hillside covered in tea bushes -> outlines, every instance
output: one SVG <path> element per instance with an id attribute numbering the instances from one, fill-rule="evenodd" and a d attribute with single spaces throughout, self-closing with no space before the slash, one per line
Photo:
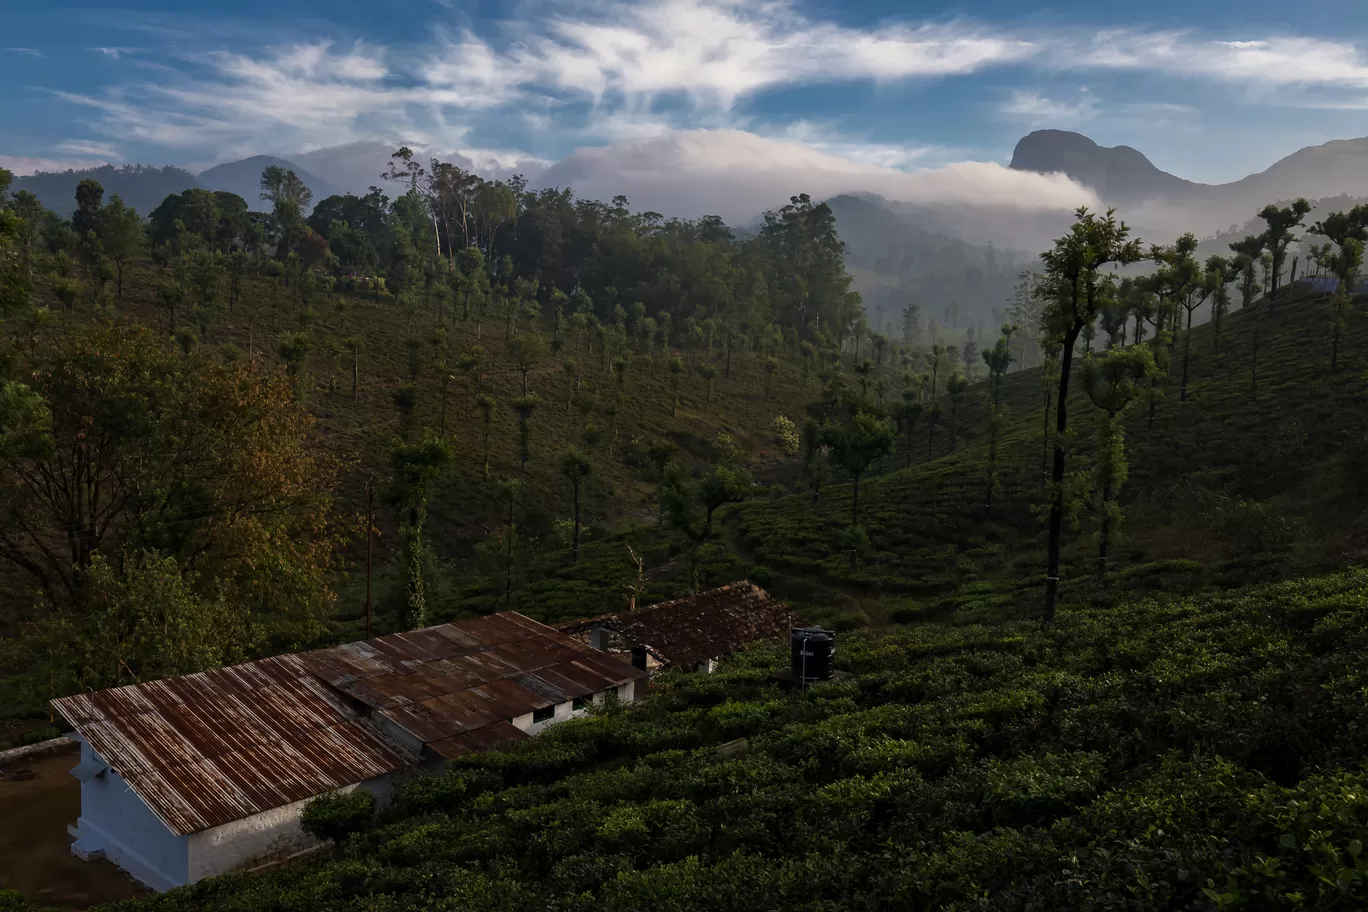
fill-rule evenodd
<path id="1" fill-rule="evenodd" d="M 383 820 L 324 856 L 268 873 L 231 875 L 116 908 L 124 912 L 386 909 L 582 910 L 696 912 L 882 909 L 1349 909 L 1368 901 L 1368 773 L 1363 766 L 1368 725 L 1361 657 L 1368 644 L 1368 574 L 1352 572 L 1193 597 L 1142 597 L 1110 607 L 1066 608 L 1051 628 L 999 616 L 840 636 L 839 665 L 858 677 L 787 695 L 764 679 L 785 657 L 762 649 L 731 660 L 716 675 L 661 677 L 648 701 L 561 726 L 511 751 L 465 757 L 441 777 L 413 780 Z"/>

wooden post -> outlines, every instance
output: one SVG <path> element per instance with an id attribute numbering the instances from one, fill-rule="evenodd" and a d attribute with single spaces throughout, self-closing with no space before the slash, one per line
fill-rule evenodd
<path id="1" fill-rule="evenodd" d="M 373 532 L 374 512 L 373 508 L 374 492 L 372 477 L 368 476 L 366 487 L 367 511 L 366 540 L 367 544 L 366 555 L 366 634 L 367 640 L 373 636 L 372 568 L 373 562 Z"/>

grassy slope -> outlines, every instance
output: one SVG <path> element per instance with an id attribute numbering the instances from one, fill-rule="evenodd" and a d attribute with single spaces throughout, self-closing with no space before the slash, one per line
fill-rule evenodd
<path id="1" fill-rule="evenodd" d="M 1229 893 L 1251 908 L 1351 908 L 1368 901 L 1368 871 L 1356 849 L 1368 828 L 1368 780 L 1361 765 L 1368 723 L 1358 667 L 1368 640 L 1368 575 L 1358 572 L 1207 596 L 1145 599 L 1108 609 L 1068 608 L 1049 632 L 1032 623 L 931 623 L 842 639 L 840 664 L 860 677 L 815 688 L 807 698 L 780 693 L 763 678 L 784 656 L 761 649 L 726 663 L 718 675 L 659 678 L 647 703 L 556 728 L 512 751 L 467 757 L 443 777 L 410 785 L 383 827 L 335 855 L 266 874 L 234 875 L 119 908 L 130 910 L 313 910 L 430 908 L 520 910 L 982 909 L 1216 908 L 1211 897 Z M 749 744 L 740 754 L 720 756 L 717 745 L 744 736 Z"/>
<path id="2" fill-rule="evenodd" d="M 1131 476 L 1123 498 L 1129 506 L 1128 540 L 1117 555 L 1122 564 L 1193 557 L 1218 569 L 1242 562 L 1251 571 L 1262 553 L 1280 553 L 1282 564 L 1332 564 L 1354 551 L 1353 524 L 1364 503 L 1343 480 L 1344 450 L 1360 438 L 1368 406 L 1362 374 L 1368 366 L 1368 319 L 1351 315 L 1337 370 L 1329 369 L 1330 304 L 1321 296 L 1277 302 L 1270 315 L 1264 302 L 1227 318 L 1216 353 L 1211 326 L 1194 327 L 1188 401 L 1180 403 L 1176 381 L 1166 385 L 1153 429 L 1146 429 L 1145 406 L 1137 405 L 1129 416 L 1127 441 Z M 1044 531 L 1037 512 L 1045 497 L 1042 475 L 1043 412 L 1038 369 L 1009 373 L 1002 394 L 1010 418 L 998 463 L 1002 489 L 991 523 L 983 521 L 987 450 L 983 414 L 984 384 L 976 384 L 960 413 L 959 450 L 950 454 L 948 428 L 939 427 L 933 458 L 927 459 L 927 426 L 918 430 L 910 467 L 864 479 L 861 488 L 861 521 L 869 529 L 873 550 L 853 573 L 837 541 L 850 516 L 850 485 L 826 489 L 815 517 L 806 494 L 743 506 L 738 525 L 750 557 L 775 570 L 866 590 L 887 590 L 933 600 L 950 595 L 971 598 L 991 582 L 1035 582 L 1043 564 Z M 1097 413 L 1079 391 L 1070 403 L 1077 466 L 1086 465 Z M 1093 521 L 1085 517 L 1083 530 L 1065 548 L 1075 582 L 1091 570 Z M 1251 353 L 1256 326 L 1259 332 L 1259 396 L 1251 397 Z M 1256 505 L 1220 507 L 1217 494 L 1251 499 Z M 901 444 L 886 468 L 904 465 L 908 454 Z M 1183 343 L 1180 338 L 1173 371 L 1180 373 Z"/>
<path id="3" fill-rule="evenodd" d="M 730 381 L 721 377 L 721 353 L 713 356 L 719 370 L 710 407 L 705 405 L 705 381 L 694 371 L 681 377 L 678 415 L 670 416 L 670 385 L 664 357 L 657 351 L 652 376 L 648 377 L 645 357 L 634 353 L 618 423 L 618 446 L 611 446 L 609 409 L 614 395 L 612 379 L 601 369 L 598 352 L 589 355 L 569 336 L 562 356 L 548 356 L 529 376 L 528 391 L 544 400 L 532 423 L 532 453 L 524 483 L 524 503 L 557 519 L 570 515 L 570 489 L 557 470 L 558 457 L 568 446 L 580 444 L 580 430 L 591 421 L 604 432 L 603 441 L 590 452 L 595 468 L 585 499 L 588 519 L 613 522 L 627 514 L 649 513 L 654 489 L 621 461 L 622 445 L 635 435 L 670 438 L 680 446 L 692 468 L 702 467 L 711 455 L 714 436 L 724 430 L 762 467 L 775 457 L 770 424 L 778 413 L 797 418 L 814 387 L 805 390 L 798 368 L 783 363 L 773 378 L 770 399 L 764 399 L 760 356 L 734 351 Z M 399 430 L 392 392 L 408 380 L 407 320 L 390 299 L 342 293 L 316 304 L 318 334 L 308 362 L 308 403 L 318 417 L 322 441 L 352 464 L 339 491 L 344 504 L 360 510 L 366 474 L 374 472 L 378 483 L 388 477 L 387 449 Z M 475 322 L 452 321 L 448 302 L 449 347 L 455 357 L 482 346 L 485 350 L 485 390 L 500 401 L 491 437 L 490 479 L 482 474 L 483 427 L 477 410 L 470 404 L 463 375 L 449 386 L 447 431 L 458 452 L 458 466 L 432 505 L 429 536 L 443 556 L 460 552 L 459 541 L 482 538 L 488 525 L 499 523 L 498 480 L 519 477 L 517 420 L 508 403 L 522 393 L 522 379 L 506 356 L 502 318 L 490 316 L 477 343 Z M 281 334 L 298 328 L 284 290 L 272 318 L 270 283 L 248 277 L 241 304 L 212 328 L 207 342 L 232 342 L 245 351 L 248 345 L 278 366 L 274 345 Z M 435 302 L 413 319 L 413 333 L 424 341 L 417 426 L 437 430 L 440 410 L 439 378 L 427 342 L 436 320 Z M 166 316 L 155 308 L 156 268 L 144 263 L 125 278 L 125 314 L 162 329 Z M 361 337 L 366 345 L 360 364 L 360 395 L 354 402 L 350 395 L 350 357 L 344 354 L 335 362 L 336 393 L 327 390 L 334 369 L 320 342 L 323 335 Z M 570 381 L 561 364 L 570 355 L 585 364 L 576 405 L 566 414 Z"/>

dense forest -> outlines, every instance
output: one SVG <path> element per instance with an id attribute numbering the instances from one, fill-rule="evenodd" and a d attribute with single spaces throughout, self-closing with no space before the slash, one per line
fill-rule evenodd
<path id="1" fill-rule="evenodd" d="M 1368 334 L 1355 294 L 1368 230 L 1368 206 L 1325 212 L 1312 224 L 1306 200 L 1271 205 L 1225 250 L 1200 257 L 1194 235 L 1155 245 L 1133 236 L 1118 213 L 1078 210 L 1072 227 L 1006 288 L 1000 271 L 966 312 L 1002 317 L 955 334 L 929 324 L 951 304 L 924 290 L 902 309 L 897 333 L 872 331 L 831 206 L 798 194 L 743 238 L 713 217 L 691 222 L 479 176 L 399 150 L 381 188 L 316 201 L 295 174 L 274 166 L 261 175 L 262 214 L 236 195 L 187 188 L 142 216 L 93 180 L 80 183 L 69 220 L 0 180 L 0 556 L 0 704 L 18 742 L 47 736 L 44 701 L 59 694 L 176 674 L 364 634 L 372 606 L 377 630 L 398 630 L 510 606 L 545 621 L 583 616 L 747 576 L 839 632 L 845 680 L 786 695 L 765 681 L 783 657 L 758 647 L 709 676 L 661 675 L 641 705 L 608 708 L 509 750 L 471 756 L 405 786 L 392 807 L 326 830 L 336 848 L 272 872 L 220 877 L 128 908 L 373 909 L 1354 908 L 1365 900 L 1361 653 L 1364 540 Z M 380 543 L 375 606 L 361 599 L 367 542 Z M 1296 243 L 1315 244 L 1315 284 L 1289 266 Z"/>

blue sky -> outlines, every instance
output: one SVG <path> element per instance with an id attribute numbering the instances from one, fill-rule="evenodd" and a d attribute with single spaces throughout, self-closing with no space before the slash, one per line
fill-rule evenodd
<path id="1" fill-rule="evenodd" d="M 1362 0 L 1313 0 L 1293 6 L 1272 0 L 1153 0 L 1139 5 L 1064 0 L 1040 7 L 1003 0 L 958 4 L 757 0 L 659 0 L 647 3 L 547 2 L 240 0 L 211 17 L 203 4 L 163 0 L 127 5 L 71 5 L 58 1 L 5 10 L 0 36 L 0 162 L 20 170 L 104 161 L 206 165 L 262 152 L 286 155 L 359 140 L 408 141 L 492 168 L 558 160 L 577 148 L 666 136 L 678 130 L 727 128 L 807 144 L 838 158 L 908 171 L 966 160 L 1007 162 L 1017 137 L 1040 126 L 1075 129 L 1105 144 L 1133 144 L 1166 170 L 1211 183 L 1235 179 L 1305 145 L 1368 134 L 1368 4 Z"/>

